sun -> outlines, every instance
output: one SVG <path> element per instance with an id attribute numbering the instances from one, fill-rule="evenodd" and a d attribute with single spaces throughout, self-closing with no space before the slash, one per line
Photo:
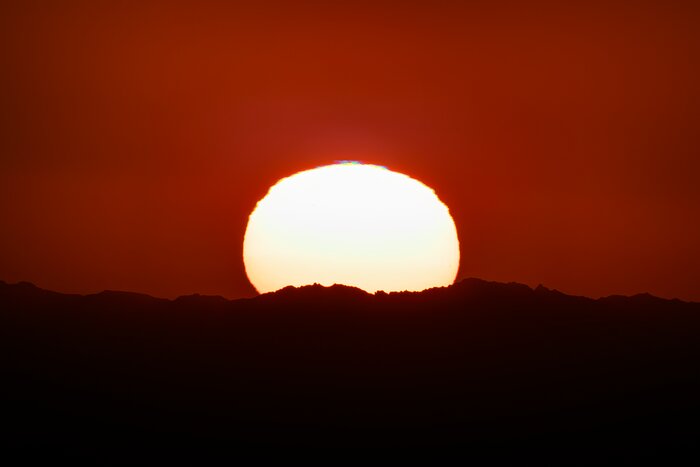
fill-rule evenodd
<path id="1" fill-rule="evenodd" d="M 246 274 L 259 293 L 274 291 L 290 285 L 299 286 L 317 283 L 324 285 L 342 284 L 357 287 L 371 293 L 378 291 L 420 291 L 428 288 L 449 285 L 454 282 L 459 266 L 460 252 L 456 227 L 447 207 L 428 186 L 406 175 L 375 165 L 345 162 L 300 172 L 278 181 L 258 203 L 250 216 L 244 238 L 243 255 Z"/>

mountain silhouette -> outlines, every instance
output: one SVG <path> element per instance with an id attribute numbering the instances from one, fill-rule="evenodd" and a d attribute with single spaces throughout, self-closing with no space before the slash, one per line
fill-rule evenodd
<path id="1" fill-rule="evenodd" d="M 192 295 L 169 301 L 140 294 L 109 291 L 86 296 L 50 292 L 26 283 L 0 283 L 0 332 L 4 379 L 4 445 L 36 453 L 111 454 L 227 452 L 271 448 L 401 449 L 436 448 L 517 456 L 525 450 L 563 451 L 589 454 L 607 450 L 645 452 L 657 449 L 692 450 L 698 439 L 700 408 L 700 304 L 660 299 L 646 294 L 595 299 L 567 295 L 552 289 L 467 279 L 448 287 L 416 292 L 368 294 L 359 289 L 338 285 L 293 287 L 247 299 L 229 300 L 219 297 Z"/>

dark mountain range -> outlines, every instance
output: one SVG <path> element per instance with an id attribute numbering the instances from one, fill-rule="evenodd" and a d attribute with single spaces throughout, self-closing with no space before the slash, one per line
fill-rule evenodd
<path id="1" fill-rule="evenodd" d="M 26 283 L 0 285 L 0 330 L 4 401 L 3 418 L 5 448 L 43 455 L 67 454 L 128 457 L 145 451 L 155 455 L 212 452 L 239 453 L 249 449 L 322 448 L 411 450 L 426 448 L 517 457 L 528 451 L 588 454 L 609 450 L 636 454 L 668 449 L 692 451 L 700 436 L 700 304 L 643 295 L 594 299 L 566 295 L 553 290 L 469 279 L 449 287 L 416 293 L 370 294 L 347 286 L 289 288 L 250 299 L 233 300 L 195 295 L 167 301 L 144 295 L 109 291 L 87 296 L 52 293 Z"/>

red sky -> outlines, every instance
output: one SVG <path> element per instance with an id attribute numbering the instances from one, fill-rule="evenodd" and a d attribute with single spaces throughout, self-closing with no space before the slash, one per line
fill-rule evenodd
<path id="1" fill-rule="evenodd" d="M 700 15 L 698 8 L 676 2 L 521 6 L 488 2 L 300 2 L 253 2 L 247 7 L 214 2 L 174 3 L 20 2 L 0 6 L 0 119 L 0 280 L 27 280 L 54 290 L 85 293 L 117 288 L 169 297 L 196 292 L 234 297 L 253 294 L 242 267 L 241 246 L 248 213 L 279 177 L 341 159 L 361 160 L 404 172 L 433 187 L 450 208 L 460 233 L 462 256 L 460 276 L 545 285 L 570 293 L 594 296 L 645 292 L 700 301 Z"/>

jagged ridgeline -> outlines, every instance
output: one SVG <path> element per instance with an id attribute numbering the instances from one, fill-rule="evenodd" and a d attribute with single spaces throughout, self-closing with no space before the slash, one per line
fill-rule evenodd
<path id="1" fill-rule="evenodd" d="M 6 407 L 2 418 L 13 429 L 4 439 L 14 447 L 39 446 L 100 452 L 118 445 L 122 452 L 159 446 L 170 449 L 275 446 L 457 446 L 474 448 L 488 446 L 614 446 L 691 445 L 697 440 L 700 392 L 700 304 L 661 299 L 646 295 L 593 299 L 571 296 L 541 287 L 470 280 L 420 293 L 370 294 L 345 286 L 288 288 L 251 299 L 232 300 L 197 295 L 168 300 L 117 291 L 84 296 L 53 293 L 26 283 L 0 285 L 0 326 Z"/>

